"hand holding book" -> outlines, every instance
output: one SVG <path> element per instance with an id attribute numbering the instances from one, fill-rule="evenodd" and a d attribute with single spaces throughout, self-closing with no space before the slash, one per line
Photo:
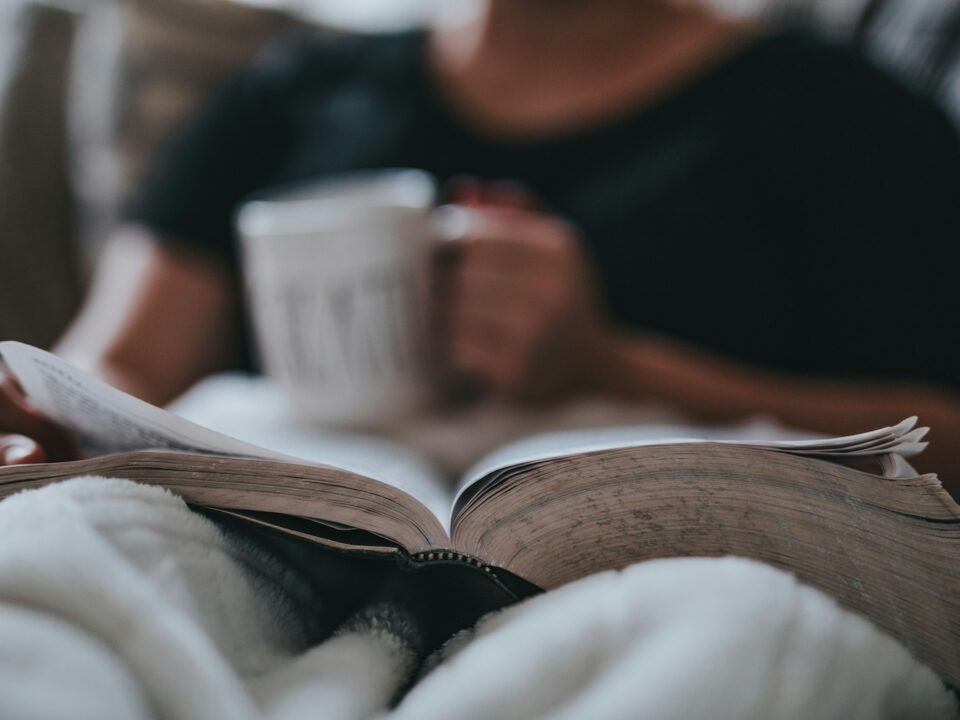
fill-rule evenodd
<path id="1" fill-rule="evenodd" d="M 63 461 L 78 458 L 78 449 L 70 432 L 40 413 L 28 403 L 12 377 L 5 376 L 0 365 L 0 466 L 31 463 Z"/>

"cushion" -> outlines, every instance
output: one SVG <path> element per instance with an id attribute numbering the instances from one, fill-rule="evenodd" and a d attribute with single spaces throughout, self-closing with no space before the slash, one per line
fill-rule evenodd
<path id="1" fill-rule="evenodd" d="M 296 23 L 290 16 L 275 11 L 222 0 L 128 0 L 123 9 L 123 40 L 120 53 L 114 137 L 125 188 L 141 177 L 166 139 L 204 100 L 218 83 L 244 63 L 270 39 L 294 27 Z"/>
<path id="2" fill-rule="evenodd" d="M 77 16 L 66 9 L 36 2 L 21 2 L 0 6 L 0 93 L 0 339 L 16 339 L 44 347 L 51 345 L 75 311 L 79 295 L 79 276 L 74 247 L 73 202 L 67 178 L 68 157 L 64 107 L 70 57 Z"/>
<path id="3" fill-rule="evenodd" d="M 306 26 L 288 13 L 229 0 L 116 0 L 94 6 L 83 26 L 74 83 L 73 127 L 75 140 L 75 188 L 84 212 L 83 242 L 91 258 L 115 222 L 118 206 L 129 197 L 167 140 L 225 78 L 250 59 L 271 37 Z"/>

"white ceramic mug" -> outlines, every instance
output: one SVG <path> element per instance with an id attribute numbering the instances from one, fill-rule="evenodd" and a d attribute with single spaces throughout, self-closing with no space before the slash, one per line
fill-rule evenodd
<path id="1" fill-rule="evenodd" d="M 284 390 L 298 414 L 323 424 L 370 427 L 389 425 L 424 409 L 433 401 L 436 383 L 431 365 L 430 300 L 433 239 L 430 216 L 436 199 L 436 182 L 426 172 L 399 169 L 361 172 L 257 199 L 245 204 L 237 217 L 244 273 L 259 352 L 265 373 Z"/>

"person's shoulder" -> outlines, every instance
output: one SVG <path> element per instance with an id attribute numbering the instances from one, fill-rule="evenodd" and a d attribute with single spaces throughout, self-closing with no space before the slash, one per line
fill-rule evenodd
<path id="1" fill-rule="evenodd" d="M 809 122 L 816 126 L 829 125 L 835 133 L 854 132 L 867 136 L 933 131 L 945 137 L 956 134 L 951 121 L 935 99 L 919 87 L 908 82 L 903 75 L 877 61 L 860 46 L 826 38 L 813 33 L 796 30 L 783 32 L 763 39 L 760 67 L 766 86 L 763 95 L 780 110 L 791 109 L 799 122 Z"/>
<path id="2" fill-rule="evenodd" d="M 893 75 L 870 58 L 859 45 L 830 38 L 812 31 L 797 29 L 787 29 L 761 37 L 756 42 L 765 70 L 771 74 L 776 73 L 789 82 L 815 82 L 818 88 L 831 90 L 855 83 L 870 89 L 891 89 L 904 87 Z"/>

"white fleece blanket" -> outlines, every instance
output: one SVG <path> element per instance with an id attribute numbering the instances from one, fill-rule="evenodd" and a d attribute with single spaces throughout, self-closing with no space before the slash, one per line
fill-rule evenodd
<path id="1" fill-rule="evenodd" d="M 14 496 L 0 504 L 0 716 L 1 720 L 276 719 L 393 719 L 506 718 L 785 719 L 952 718 L 957 704 L 933 673 L 913 661 L 902 647 L 784 573 L 740 559 L 688 559 L 652 562 L 588 578 L 485 619 L 476 631 L 454 639 L 396 708 L 390 702 L 416 671 L 409 643 L 389 608 L 364 608 L 331 637 L 311 643 L 322 604 L 304 580 L 263 551 L 225 534 L 167 492 L 117 480 L 85 478 Z"/>

